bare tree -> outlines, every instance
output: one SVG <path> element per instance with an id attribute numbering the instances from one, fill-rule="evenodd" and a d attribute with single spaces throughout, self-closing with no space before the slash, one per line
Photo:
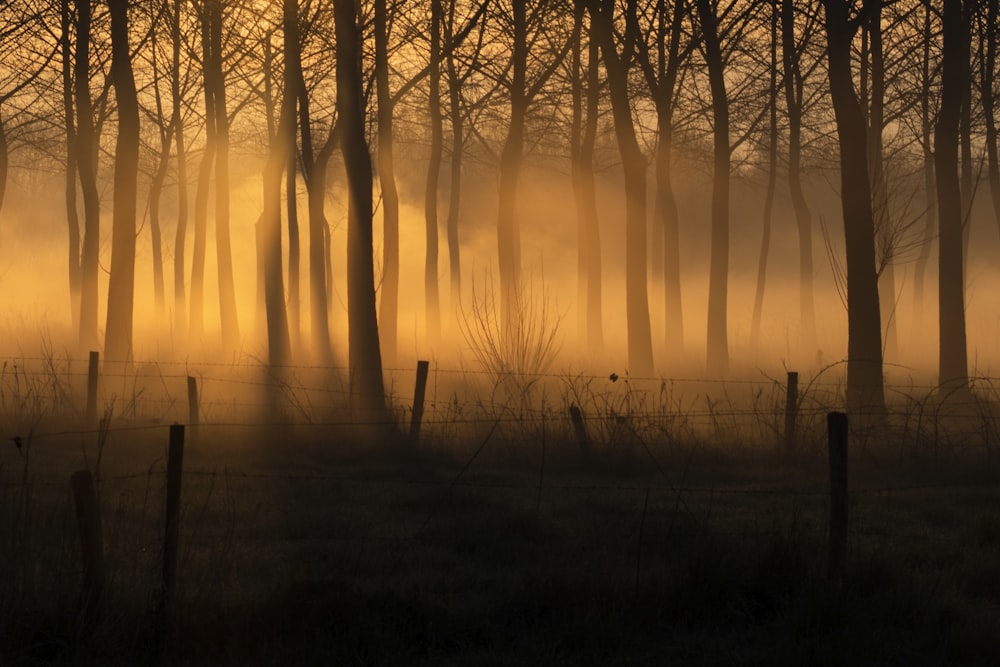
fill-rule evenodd
<path id="1" fill-rule="evenodd" d="M 969 86 L 969 35 L 963 11 L 968 11 L 966 2 L 950 0 L 945 2 L 942 15 L 943 49 L 941 106 L 934 135 L 938 214 L 940 224 L 938 269 L 939 299 L 939 381 L 947 390 L 966 389 L 968 381 L 963 260 L 963 217 L 962 194 L 959 179 L 959 135 L 962 118 L 963 90 Z"/>
<path id="2" fill-rule="evenodd" d="M 858 17 L 851 15 L 852 0 L 823 0 L 828 47 L 827 52 L 830 89 L 835 115 L 840 152 L 841 198 L 845 231 L 848 317 L 847 405 L 849 410 L 865 413 L 880 412 L 884 409 L 884 395 L 880 319 L 875 250 L 875 231 L 866 141 L 867 131 L 863 113 L 855 87 L 852 69 L 851 45 L 859 26 Z"/>
<path id="3" fill-rule="evenodd" d="M 131 361 L 134 297 L 137 187 L 139 144 L 139 118 L 137 94 L 129 46 L 128 0 L 108 0 L 111 19 L 112 61 L 112 77 L 117 105 L 118 132 L 115 153 L 113 229 L 105 347 L 105 359 L 112 362 Z"/>
<path id="4" fill-rule="evenodd" d="M 613 0 L 591 0 L 589 5 L 592 25 L 592 38 L 598 41 L 607 73 L 615 130 L 624 171 L 626 215 L 626 314 L 628 333 L 628 353 L 630 369 L 634 374 L 647 375 L 653 372 L 653 357 L 648 304 L 646 249 L 646 158 L 639 145 L 633 122 L 628 89 L 629 70 L 633 59 L 639 32 L 636 16 L 636 0 L 627 0 L 625 12 L 626 27 L 621 38 L 621 52 L 615 42 Z"/>
<path id="5" fill-rule="evenodd" d="M 337 104 L 342 146 L 349 186 L 348 283 L 349 362 L 352 394 L 363 418 L 378 421 L 386 418 L 386 408 L 377 320 L 374 278 L 373 239 L 372 163 L 366 140 L 363 107 L 364 95 L 361 72 L 362 43 L 359 34 L 357 10 L 355 3 L 348 0 L 334 0 L 337 70 Z"/>

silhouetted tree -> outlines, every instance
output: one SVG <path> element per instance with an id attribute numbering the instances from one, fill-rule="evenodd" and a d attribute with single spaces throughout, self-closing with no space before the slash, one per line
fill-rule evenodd
<path id="1" fill-rule="evenodd" d="M 111 18 L 112 63 L 111 73 L 117 106 L 118 130 L 115 153 L 113 229 L 105 347 L 105 359 L 110 362 L 131 361 L 134 297 L 137 179 L 139 148 L 139 119 L 137 93 L 132 67 L 129 43 L 128 0 L 107 0 Z"/>
<path id="2" fill-rule="evenodd" d="M 944 3 L 942 15 L 943 46 L 942 51 L 942 81 L 941 104 L 934 136 L 935 167 L 940 230 L 938 275 L 939 287 L 939 379 L 942 386 L 950 389 L 964 389 L 968 382 L 963 259 L 963 217 L 962 196 L 959 179 L 959 137 L 964 91 L 969 86 L 969 35 L 963 11 L 969 11 L 961 0 L 950 0 Z"/>
<path id="3" fill-rule="evenodd" d="M 717 9 L 712 0 L 696 0 L 701 29 L 712 101 L 713 129 L 713 177 L 711 225 L 711 254 L 709 272 L 707 353 L 707 369 L 714 373 L 726 373 L 729 365 L 727 309 L 728 305 L 730 141 L 729 101 L 725 81 L 725 67 L 719 35 Z"/>
<path id="4" fill-rule="evenodd" d="M 90 49 L 92 14 L 91 0 L 76 0 L 76 46 L 74 68 L 76 112 L 77 116 L 76 139 L 77 152 L 76 159 L 84 205 L 84 231 L 81 261 L 80 300 L 80 345 L 84 350 L 93 349 L 98 344 L 98 279 L 100 236 L 100 202 L 97 184 L 97 139 L 90 87 Z"/>
<path id="5" fill-rule="evenodd" d="M 616 136 L 623 165 L 625 190 L 626 276 L 626 310 L 629 366 L 634 375 L 647 375 L 653 373 L 653 359 L 647 289 L 646 170 L 646 159 L 638 143 L 633 122 L 628 86 L 629 72 L 639 35 L 636 0 L 627 0 L 625 11 L 625 29 L 620 38 L 620 52 L 614 35 L 614 0 L 590 0 L 592 38 L 598 41 L 606 69 Z"/>
<path id="6" fill-rule="evenodd" d="M 366 141 L 363 103 L 364 99 L 361 71 L 362 45 L 359 35 L 357 9 L 354 2 L 347 0 L 334 0 L 336 47 L 337 108 L 349 190 L 348 265 L 348 302 L 349 358 L 352 394 L 364 419 L 384 420 L 386 408 L 376 310 L 373 251 L 373 208 L 372 193 L 373 179 L 371 159 Z"/>
<path id="7" fill-rule="evenodd" d="M 602 262 L 595 182 L 594 155 L 598 125 L 600 93 L 598 41 L 591 36 L 587 40 L 587 57 L 585 70 L 582 56 L 586 0 L 575 0 L 571 60 L 572 117 L 570 138 L 571 170 L 577 213 L 577 265 L 579 329 L 591 354 L 598 354 L 603 350 L 602 311 Z"/>
<path id="8" fill-rule="evenodd" d="M 788 132 L 788 168 L 789 190 L 795 215 L 799 250 L 799 302 L 802 345 L 807 349 L 816 346 L 816 329 L 814 297 L 814 277 L 812 239 L 812 218 L 802 185 L 802 134 L 805 105 L 804 91 L 807 74 L 802 68 L 802 56 L 815 31 L 815 13 L 805 12 L 805 21 L 800 34 L 796 30 L 796 9 L 792 0 L 781 0 L 782 62 Z"/>
<path id="9" fill-rule="evenodd" d="M 440 172 L 443 150 L 443 118 L 440 87 L 441 79 L 441 38 L 443 15 L 440 0 L 430 0 L 430 22 L 428 78 L 428 115 L 430 134 L 429 154 L 424 203 L 426 240 L 424 288 L 425 296 L 425 324 L 428 341 L 433 344 L 439 340 L 441 331 L 438 274 L 438 249 L 439 245 L 438 202 Z"/>
<path id="10" fill-rule="evenodd" d="M 857 17 L 850 16 L 851 0 L 823 0 L 828 47 L 827 52 L 830 89 L 835 115 L 840 153 L 841 197 L 845 235 L 848 320 L 847 404 L 849 410 L 879 413 L 884 409 L 884 395 L 879 304 L 875 250 L 875 231 L 866 141 L 867 131 L 863 113 L 854 84 L 852 69 L 851 45 L 858 28 Z"/>
<path id="11" fill-rule="evenodd" d="M 997 73 L 996 65 L 997 55 L 997 31 L 989 28 L 997 26 L 1000 16 L 998 10 L 998 0 L 986 0 L 985 24 L 980 32 L 981 37 L 986 42 L 983 48 L 983 61 L 981 65 L 980 89 L 985 125 L 985 146 L 987 157 L 988 180 L 994 212 L 998 226 L 1000 226 L 1000 159 L 998 159 L 998 134 L 995 113 L 994 77 Z"/>

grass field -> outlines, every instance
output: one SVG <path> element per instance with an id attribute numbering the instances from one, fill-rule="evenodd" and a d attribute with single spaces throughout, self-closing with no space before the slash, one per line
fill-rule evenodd
<path id="1" fill-rule="evenodd" d="M 101 397 L 110 420 L 105 431 L 74 426 L 81 397 L 78 377 L 54 388 L 58 372 L 26 376 L 15 395 L 9 374 L 3 379 L 4 429 L 12 438 L 0 443 L 0 664 L 26 664 L 499 664 L 886 665 L 996 664 L 1000 649 L 1000 459 L 993 451 L 994 408 L 985 401 L 967 414 L 949 417 L 929 401 L 904 404 L 881 429 L 852 431 L 848 560 L 842 580 L 829 580 L 827 544 L 829 505 L 823 407 L 816 391 L 802 395 L 797 453 L 788 458 L 775 455 L 783 412 L 781 387 L 763 383 L 690 398 L 660 388 L 592 390 L 578 378 L 562 378 L 560 393 L 524 387 L 518 405 L 505 390 L 462 394 L 440 386 L 433 392 L 420 446 L 321 419 L 302 379 L 286 391 L 289 418 L 273 424 L 246 406 L 256 399 L 216 399 L 207 380 L 203 425 L 187 433 L 177 597 L 167 624 L 158 615 L 162 562 L 167 424 L 187 407 L 172 378 L 132 384 L 132 403 Z M 69 476 L 80 467 L 92 470 L 98 480 L 107 585 L 101 617 L 89 628 L 78 613 L 82 568 Z M 582 452 L 564 410 L 569 402 L 584 407 L 592 441 Z"/>

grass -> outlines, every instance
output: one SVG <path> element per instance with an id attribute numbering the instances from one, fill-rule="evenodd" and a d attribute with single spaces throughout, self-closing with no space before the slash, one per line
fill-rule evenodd
<path id="1" fill-rule="evenodd" d="M 828 581 L 826 567 L 827 496 L 824 439 L 825 384 L 802 382 L 799 454 L 789 461 L 775 459 L 784 416 L 784 389 L 778 381 L 689 384 L 562 375 L 532 385 L 539 402 L 508 420 L 474 373 L 431 387 L 423 440 L 416 450 L 394 441 L 366 442 L 348 427 L 335 425 L 337 381 L 305 368 L 282 385 L 293 419 L 269 427 L 256 411 L 255 377 L 249 369 L 211 369 L 202 377 L 203 424 L 187 446 L 183 495 L 179 594 L 165 645 L 157 612 L 161 563 L 166 423 L 184 417 L 184 375 L 154 368 L 117 380 L 101 404 L 119 406 L 103 434 L 78 429 L 83 382 L 69 365 L 32 370 L 26 360 L 0 378 L 4 432 L 22 437 L 0 443 L 0 664 L 649 664 L 886 665 L 992 664 L 1000 631 L 1000 503 L 992 402 L 976 402 L 974 426 L 911 386 L 885 428 L 852 434 L 849 558 L 843 582 Z M 98 466 L 108 587 L 103 617 L 91 634 L 84 633 L 77 612 L 81 567 L 68 479 L 74 469 Z M 582 456 L 565 413 L 570 404 L 582 407 L 593 446 L 589 457 Z"/>

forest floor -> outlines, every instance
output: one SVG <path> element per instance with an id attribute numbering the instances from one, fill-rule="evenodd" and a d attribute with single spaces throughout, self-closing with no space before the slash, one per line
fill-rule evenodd
<path id="1" fill-rule="evenodd" d="M 3 443 L 0 469 L 0 664 L 249 664 L 498 665 L 502 664 L 871 665 L 996 664 L 1000 634 L 1000 462 L 984 456 L 908 458 L 865 451 L 851 453 L 848 558 L 841 578 L 828 577 L 829 494 L 825 451 L 812 451 L 780 464 L 772 452 L 628 443 L 582 455 L 569 438 L 516 443 L 485 428 L 460 446 L 346 445 L 353 437 L 300 427 L 205 427 L 189 435 L 185 458 L 177 596 L 166 624 L 157 613 L 161 585 L 166 427 L 114 431 L 100 452 L 73 433 L 29 443 Z M 107 586 L 100 618 L 88 630 L 78 614 L 82 566 L 68 476 L 81 465 L 98 472 Z"/>

